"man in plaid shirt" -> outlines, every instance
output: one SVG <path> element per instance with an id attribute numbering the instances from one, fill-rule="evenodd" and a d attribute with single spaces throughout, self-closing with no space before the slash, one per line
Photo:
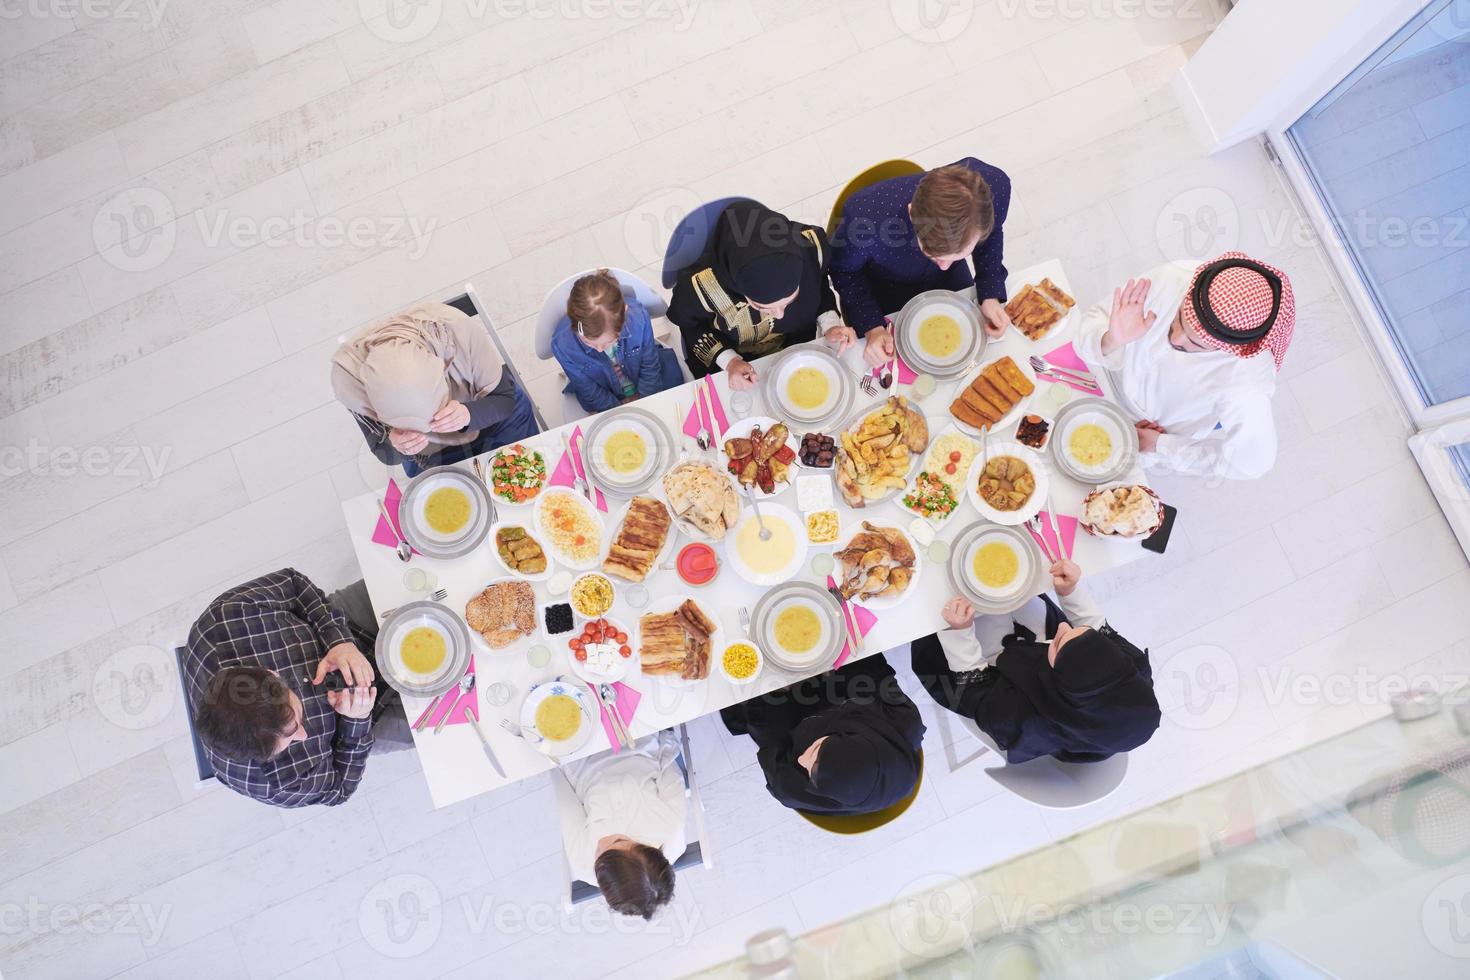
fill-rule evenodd
<path id="1" fill-rule="evenodd" d="M 372 742 L 373 709 L 377 701 L 374 667 L 358 646 L 371 650 L 372 636 L 355 630 L 341 610 L 334 608 L 320 589 L 295 569 L 282 569 L 231 589 L 215 599 L 191 628 L 183 665 L 195 726 L 219 780 L 241 794 L 277 806 L 337 805 L 347 800 L 359 785 Z M 331 692 L 319 686 L 331 671 L 340 671 L 345 689 Z"/>

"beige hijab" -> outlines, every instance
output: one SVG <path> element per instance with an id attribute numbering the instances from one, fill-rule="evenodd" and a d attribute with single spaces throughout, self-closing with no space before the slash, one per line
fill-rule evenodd
<path id="1" fill-rule="evenodd" d="M 337 398 L 353 413 L 386 426 L 425 433 L 431 445 L 454 445 L 473 441 L 479 431 L 436 433 L 428 431 L 430 419 L 449 400 L 468 402 L 485 396 L 500 383 L 504 363 L 481 325 L 457 309 L 440 303 L 425 303 L 365 327 L 341 345 L 333 358 L 332 385 Z"/>

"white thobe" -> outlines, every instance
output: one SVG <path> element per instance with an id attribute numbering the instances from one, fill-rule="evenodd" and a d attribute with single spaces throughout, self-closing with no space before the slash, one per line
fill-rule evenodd
<path id="1" fill-rule="evenodd" d="M 1110 320 L 1111 297 L 1091 307 L 1084 317 L 1075 349 L 1084 361 L 1107 372 L 1119 402 L 1137 420 L 1153 421 L 1165 429 L 1154 452 L 1142 455 L 1144 465 L 1155 471 L 1251 480 L 1267 473 L 1275 462 L 1277 443 L 1271 404 L 1276 385 L 1276 366 L 1268 351 L 1246 359 L 1225 351 L 1180 352 L 1169 346 L 1170 327 L 1184 300 L 1196 265 L 1180 261 L 1161 266 L 1148 274 L 1151 284 L 1145 310 L 1157 314 L 1156 324 L 1142 337 L 1104 357 L 1100 346 Z"/>
<path id="2" fill-rule="evenodd" d="M 950 670 L 960 672 L 984 668 L 1002 652 L 1002 640 L 1019 624 L 1032 632 L 1039 642 L 1046 642 L 1046 607 L 1041 598 L 1033 596 L 1025 605 L 1008 614 L 977 616 L 971 629 L 944 629 L 937 633 Z M 1079 585 L 1069 597 L 1057 596 L 1058 605 L 1070 625 L 1097 628 L 1105 624 L 1105 617 L 1086 589 Z"/>
<path id="3" fill-rule="evenodd" d="M 686 801 L 683 778 L 675 761 L 680 747 L 674 731 L 666 730 L 640 740 L 633 748 L 564 763 L 560 769 L 565 779 L 553 776 L 568 862 L 575 879 L 595 883 L 594 861 L 597 844 L 603 837 L 620 834 L 661 850 L 671 863 L 684 853 Z"/>

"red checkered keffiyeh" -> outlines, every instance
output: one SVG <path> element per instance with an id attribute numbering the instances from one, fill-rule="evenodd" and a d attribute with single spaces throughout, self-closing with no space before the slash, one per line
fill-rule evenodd
<path id="1" fill-rule="evenodd" d="M 1294 296 L 1289 278 L 1278 269 L 1240 252 L 1229 252 L 1195 270 L 1182 310 L 1183 321 L 1199 342 L 1243 358 L 1252 357 L 1269 350 L 1279 371 L 1291 341 L 1296 317 Z M 1282 283 L 1280 308 L 1276 319 L 1266 336 L 1244 343 L 1233 343 L 1212 333 L 1202 322 L 1193 300 L 1200 277 L 1210 267 L 1221 261 L 1238 259 L 1256 262 L 1278 276 Z M 1208 306 L 1227 331 L 1249 334 L 1267 321 L 1273 308 L 1273 296 L 1270 282 L 1258 272 L 1248 268 L 1227 268 L 1216 276 L 1208 290 Z"/>

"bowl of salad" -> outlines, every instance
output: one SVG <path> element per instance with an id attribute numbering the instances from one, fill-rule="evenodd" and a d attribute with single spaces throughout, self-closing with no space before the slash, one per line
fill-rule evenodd
<path id="1" fill-rule="evenodd" d="M 530 449 L 519 443 L 511 446 L 503 447 L 491 456 L 485 471 L 492 495 L 499 501 L 511 505 L 527 504 L 534 500 L 545 486 L 547 478 L 546 462 L 540 451 Z"/>
<path id="2" fill-rule="evenodd" d="M 900 499 L 901 506 L 908 510 L 937 524 L 946 521 L 960 505 L 956 487 L 926 470 L 918 472 L 913 482 Z"/>

